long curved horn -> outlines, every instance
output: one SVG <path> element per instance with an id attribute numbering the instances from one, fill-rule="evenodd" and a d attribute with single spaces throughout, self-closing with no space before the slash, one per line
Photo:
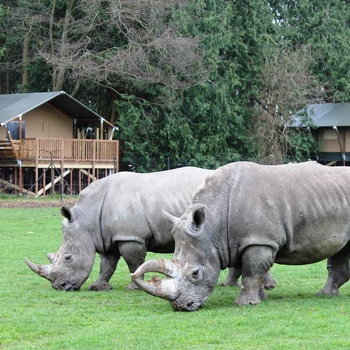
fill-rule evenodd
<path id="1" fill-rule="evenodd" d="M 161 273 L 169 277 L 175 278 L 179 276 L 180 270 L 179 265 L 173 261 L 175 260 L 161 259 L 163 258 L 160 259 L 147 261 L 144 263 L 132 274 L 134 278 L 138 278 L 142 275 L 148 272 L 156 272 Z"/>
<path id="2" fill-rule="evenodd" d="M 49 265 L 40 265 L 32 263 L 29 259 L 25 258 L 25 261 L 29 268 L 34 272 L 40 276 L 45 278 L 49 280 L 50 282 L 50 272 L 51 266 Z"/>
<path id="3" fill-rule="evenodd" d="M 146 262 L 137 269 L 131 276 L 136 285 L 142 289 L 149 294 L 171 301 L 173 301 L 177 298 L 179 294 L 179 290 L 180 270 L 177 264 L 173 261 L 168 260 L 164 259 L 160 259 L 156 260 L 151 260 Z M 143 274 L 147 272 L 157 272 L 162 273 L 171 278 L 161 279 L 153 277 L 150 281 L 144 281 L 142 278 Z"/>

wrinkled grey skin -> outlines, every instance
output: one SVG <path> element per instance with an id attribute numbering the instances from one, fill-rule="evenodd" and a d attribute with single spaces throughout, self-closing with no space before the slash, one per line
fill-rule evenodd
<path id="1" fill-rule="evenodd" d="M 240 294 L 234 302 L 239 305 L 257 304 L 266 298 L 262 285 L 264 276 L 274 263 L 293 265 L 309 264 L 328 258 L 328 280 L 319 294 L 335 295 L 339 293 L 338 289 L 349 280 L 350 226 L 350 169 L 346 167 L 328 167 L 312 162 L 274 166 L 265 166 L 247 162 L 237 162 L 218 168 L 213 174 L 205 179 L 195 192 L 191 204 L 180 218 L 164 213 L 174 225 L 175 252 L 173 260 L 153 260 L 145 263 L 131 276 L 136 284 L 150 294 L 169 300 L 175 310 L 193 311 L 202 306 L 210 295 L 216 285 L 220 270 L 230 266 L 242 270 L 242 285 Z M 165 274 L 169 278 L 147 282 L 140 279 L 140 275 L 152 271 Z"/>
<path id="2" fill-rule="evenodd" d="M 206 176 L 213 171 L 191 167 L 187 167 L 167 171 L 145 174 L 140 174 L 128 172 L 121 172 L 93 182 L 81 192 L 77 203 L 71 210 L 67 207 L 61 207 L 61 213 L 65 218 L 62 223 L 63 239 L 61 246 L 57 254 L 48 254 L 51 265 L 36 265 L 26 259 L 27 264 L 34 272 L 50 281 L 53 288 L 63 290 L 79 290 L 90 274 L 94 263 L 96 252 L 100 254 L 100 273 L 97 280 L 90 286 L 90 290 L 98 291 L 111 289 L 109 281 L 116 269 L 119 258 L 123 257 L 129 268 L 130 272 L 134 272 L 144 261 L 147 251 L 159 253 L 174 253 L 174 241 L 171 233 L 172 225 L 162 217 L 162 208 L 181 216 L 189 204 L 194 190 Z M 137 288 L 133 282 L 127 287 L 131 289 Z"/>

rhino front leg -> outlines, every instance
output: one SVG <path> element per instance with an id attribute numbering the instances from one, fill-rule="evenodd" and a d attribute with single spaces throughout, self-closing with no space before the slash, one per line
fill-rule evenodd
<path id="1" fill-rule="evenodd" d="M 134 273 L 138 267 L 144 263 L 146 257 L 147 251 L 146 246 L 139 242 L 129 241 L 131 242 L 119 242 L 118 245 L 119 251 L 121 255 L 124 259 L 128 266 L 130 273 Z M 137 290 L 140 288 L 132 281 L 127 287 L 128 290 Z"/>
<path id="2" fill-rule="evenodd" d="M 330 295 L 339 295 L 339 288 L 345 283 L 349 280 L 350 276 L 349 268 L 349 264 L 350 244 L 343 249 L 339 252 L 327 260 L 328 278 L 325 285 L 323 289 L 316 294 L 323 295 L 321 294 Z"/>
<path id="3" fill-rule="evenodd" d="M 97 279 L 89 288 L 89 290 L 94 291 L 104 291 L 112 289 L 112 288 L 108 282 L 114 273 L 116 269 L 120 256 L 119 256 L 115 254 L 109 253 L 107 254 L 100 254 L 100 271 L 99 275 Z"/>
<path id="4" fill-rule="evenodd" d="M 273 264 L 274 260 L 271 248 L 266 246 L 253 246 L 246 248 L 242 255 L 242 285 L 240 294 L 235 301 L 236 305 L 258 304 L 267 297 L 263 290 L 264 284 L 264 277 Z"/>

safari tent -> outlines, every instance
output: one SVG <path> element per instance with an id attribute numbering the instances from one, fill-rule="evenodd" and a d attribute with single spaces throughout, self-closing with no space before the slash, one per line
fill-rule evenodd
<path id="1" fill-rule="evenodd" d="M 293 118 L 292 126 L 298 127 L 302 126 L 302 117 L 299 116 L 303 114 L 311 118 L 316 128 L 313 132 L 313 135 L 320 144 L 320 150 L 317 159 L 320 163 L 334 165 L 338 163 L 340 165 L 349 165 L 350 161 L 350 103 L 324 103 L 322 104 L 310 104 L 304 109 L 298 112 Z"/>
<path id="2" fill-rule="evenodd" d="M 92 181 L 98 178 L 118 171 L 119 165 L 119 140 L 113 140 L 114 126 L 92 110 L 63 91 L 55 92 L 26 93 L 18 94 L 0 94 L 0 191 L 17 192 L 36 195 L 44 195 L 48 191 L 53 191 L 55 187 L 70 193 L 78 193 Z"/>

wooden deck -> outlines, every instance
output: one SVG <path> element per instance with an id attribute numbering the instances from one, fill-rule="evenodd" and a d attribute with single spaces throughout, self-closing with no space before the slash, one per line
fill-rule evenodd
<path id="1" fill-rule="evenodd" d="M 77 169 L 79 172 L 79 192 L 81 189 L 81 181 L 80 177 L 86 175 L 89 183 L 98 177 L 98 169 L 115 173 L 119 171 L 119 141 L 113 140 L 67 139 L 57 138 L 25 138 L 19 141 L 17 140 L 0 140 L 0 168 L 15 168 L 13 177 L 15 178 L 12 188 L 22 193 L 23 182 L 22 169 L 30 168 L 34 169 L 35 195 L 45 194 L 45 190 L 49 188 L 63 178 Z M 39 170 L 41 168 L 43 172 L 52 167 L 60 170 L 60 176 L 50 183 L 46 185 L 45 178 L 40 182 Z M 1 183 L 6 186 L 10 186 L 6 178 L 1 178 Z M 42 186 L 42 190 L 38 189 Z"/>
<path id="2" fill-rule="evenodd" d="M 62 139 L 57 138 L 53 139 L 38 138 L 32 139 L 22 139 L 19 155 L 19 157 L 24 166 L 29 166 L 29 164 L 37 163 L 40 168 L 52 160 L 55 161 L 63 162 L 65 168 L 76 167 L 85 167 L 86 164 L 95 164 L 95 166 L 100 166 L 109 168 L 113 168 L 114 163 L 118 160 L 119 148 L 119 141 L 99 140 Z"/>
<path id="3" fill-rule="evenodd" d="M 61 162 L 69 167 L 95 163 L 95 165 L 102 164 L 108 168 L 112 168 L 118 160 L 119 150 L 119 142 L 107 140 L 82 140 L 78 139 L 44 138 L 27 138 L 20 141 L 12 141 L 0 140 L 0 165 L 10 161 L 21 161 L 23 166 L 36 166 L 43 167 L 52 161 Z"/>

